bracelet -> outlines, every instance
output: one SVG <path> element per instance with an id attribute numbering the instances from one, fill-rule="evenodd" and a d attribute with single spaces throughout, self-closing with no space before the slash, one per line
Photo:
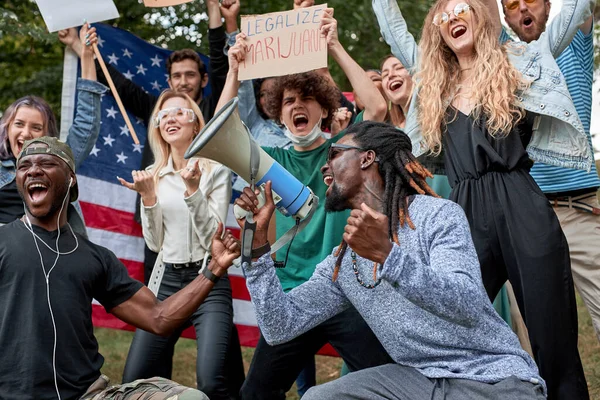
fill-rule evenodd
<path id="1" fill-rule="evenodd" d="M 266 242 L 265 244 L 257 248 L 253 248 L 252 251 L 251 256 L 254 260 L 254 258 L 258 258 L 267 253 L 271 250 L 270 242 Z"/>
<path id="2" fill-rule="evenodd" d="M 218 283 L 217 282 L 220 278 L 220 277 L 214 274 L 207 266 L 202 272 L 203 276 L 207 279 L 214 283 Z"/>

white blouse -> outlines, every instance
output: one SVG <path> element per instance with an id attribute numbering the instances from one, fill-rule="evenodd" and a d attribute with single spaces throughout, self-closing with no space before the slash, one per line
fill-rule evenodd
<path id="1" fill-rule="evenodd" d="M 143 234 L 147 247 L 156 252 L 162 251 L 162 258 L 164 263 L 183 263 L 201 261 L 210 251 L 211 241 L 220 221 L 225 224 L 232 192 L 231 179 L 231 171 L 222 165 L 209 160 L 212 169 L 208 172 L 201 168 L 202 174 L 198 190 L 188 197 L 183 197 L 186 190 L 185 183 L 178 172 L 174 170 L 172 159 L 170 156 L 167 165 L 160 171 L 158 183 L 156 190 L 157 202 L 153 206 L 147 207 L 141 204 L 141 214 Z"/>

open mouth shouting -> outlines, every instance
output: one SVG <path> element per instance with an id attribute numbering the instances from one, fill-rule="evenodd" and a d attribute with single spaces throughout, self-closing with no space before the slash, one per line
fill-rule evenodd
<path id="1" fill-rule="evenodd" d="M 450 33 L 452 37 L 452 38 L 456 39 L 464 35 L 467 31 L 467 30 L 466 26 L 462 25 L 457 25 L 452 28 L 451 29 Z"/>
<path id="2" fill-rule="evenodd" d="M 522 26 L 526 29 L 532 28 L 534 24 L 534 23 L 533 19 L 529 16 L 525 16 L 522 20 Z"/>
<path id="3" fill-rule="evenodd" d="M 309 120 L 308 115 L 305 113 L 297 113 L 293 115 L 292 119 L 294 126 L 297 130 L 302 130 L 306 128 L 307 128 Z"/>
<path id="4" fill-rule="evenodd" d="M 48 194 L 48 190 L 49 186 L 44 182 L 39 180 L 35 180 L 26 184 L 26 191 L 32 205 L 38 205 L 42 203 Z"/>
<path id="5" fill-rule="evenodd" d="M 392 81 L 388 84 L 388 89 L 390 92 L 394 92 L 400 89 L 404 84 L 404 80 L 403 79 L 400 79 Z"/>

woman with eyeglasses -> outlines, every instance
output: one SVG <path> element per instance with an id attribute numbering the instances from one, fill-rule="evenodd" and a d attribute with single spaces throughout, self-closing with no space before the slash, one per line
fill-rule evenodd
<path id="1" fill-rule="evenodd" d="M 132 171 L 133 183 L 118 177 L 122 185 L 139 193 L 141 198 L 141 214 L 144 239 L 149 248 L 159 254 L 149 285 L 161 301 L 167 298 L 191 282 L 208 262 L 211 239 L 220 223 L 225 224 L 231 195 L 231 171 L 224 166 L 207 159 L 200 158 L 184 159 L 185 152 L 204 125 L 202 114 L 197 104 L 186 94 L 166 89 L 158 99 L 148 131 L 148 140 L 156 162 L 144 171 Z M 229 279 L 226 275 L 217 281 L 208 297 L 188 321 L 169 337 L 162 337 L 137 329 L 131 345 L 123 375 L 124 382 L 155 376 L 171 378 L 174 347 L 183 330 L 191 325 L 195 327 L 197 346 L 197 388 L 213 399 L 225 399 L 238 398 L 239 387 L 230 389 L 228 377 L 244 366 L 226 362 L 233 324 L 232 294 Z"/>
<path id="2" fill-rule="evenodd" d="M 497 7 L 484 4 L 481 0 L 438 0 L 430 10 L 424 23 L 421 42 L 418 47 L 408 31 L 395 0 L 373 0 L 373 5 L 384 37 L 402 64 L 417 78 L 418 121 L 407 121 L 414 151 L 418 155 L 428 150 L 435 155 L 443 150 L 445 166 L 452 188 L 451 199 L 460 204 L 468 217 L 482 272 L 483 284 L 492 300 L 507 279 L 512 283 L 518 303 L 527 325 L 535 359 L 547 384 L 549 399 L 585 399 L 589 397 L 577 346 L 577 312 L 567 243 L 558 221 L 547 200 L 529 174 L 531 159 L 559 166 L 585 169 L 590 167 L 592 160 L 583 129 L 568 93 L 566 85 L 554 60 L 570 42 L 579 26 L 590 14 L 594 1 L 565 0 L 561 11 L 539 40 L 531 43 L 508 43 L 502 46 L 499 41 L 500 28 Z"/>
<path id="3" fill-rule="evenodd" d="M 35 96 L 26 96 L 17 100 L 6 108 L 0 122 L 0 226 L 9 223 L 24 216 L 24 206 L 17 190 L 15 161 L 25 141 L 44 136 L 59 137 L 60 133 L 57 124 L 56 118 L 49 104 L 42 98 Z M 66 140 L 73 152 L 77 169 L 90 153 L 96 142 L 100 130 L 101 94 L 109 89 L 97 82 L 93 56 L 92 44 L 97 42 L 96 30 L 85 24 L 80 31 L 81 42 L 87 44 L 83 47 L 81 61 L 81 77 L 77 82 L 77 95 L 76 112 Z M 68 206 L 67 216 L 70 227 L 76 232 L 87 237 L 85 225 L 77 202 Z M 66 31 L 60 31 L 58 36 L 66 34 Z"/>

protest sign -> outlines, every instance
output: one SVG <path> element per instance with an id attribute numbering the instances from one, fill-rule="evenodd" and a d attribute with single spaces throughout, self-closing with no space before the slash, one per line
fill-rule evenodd
<path id="1" fill-rule="evenodd" d="M 319 27 L 323 12 L 327 7 L 327 3 L 311 7 L 295 9 L 290 11 L 248 16 L 242 16 L 241 23 L 241 29 L 247 36 L 246 44 L 249 50 L 245 61 L 239 66 L 239 79 L 241 80 L 284 75 L 303 72 L 327 66 L 327 44 L 326 39 L 320 35 Z"/>
<path id="2" fill-rule="evenodd" d="M 85 20 L 90 23 L 93 23 L 118 18 L 119 14 L 113 0 L 36 0 L 37 5 L 48 28 L 49 32 L 55 32 L 59 30 L 74 27 L 81 26 Z"/>
<path id="3" fill-rule="evenodd" d="M 147 7 L 162 7 L 178 5 L 190 2 L 193 0 L 144 0 L 144 5 Z"/>

